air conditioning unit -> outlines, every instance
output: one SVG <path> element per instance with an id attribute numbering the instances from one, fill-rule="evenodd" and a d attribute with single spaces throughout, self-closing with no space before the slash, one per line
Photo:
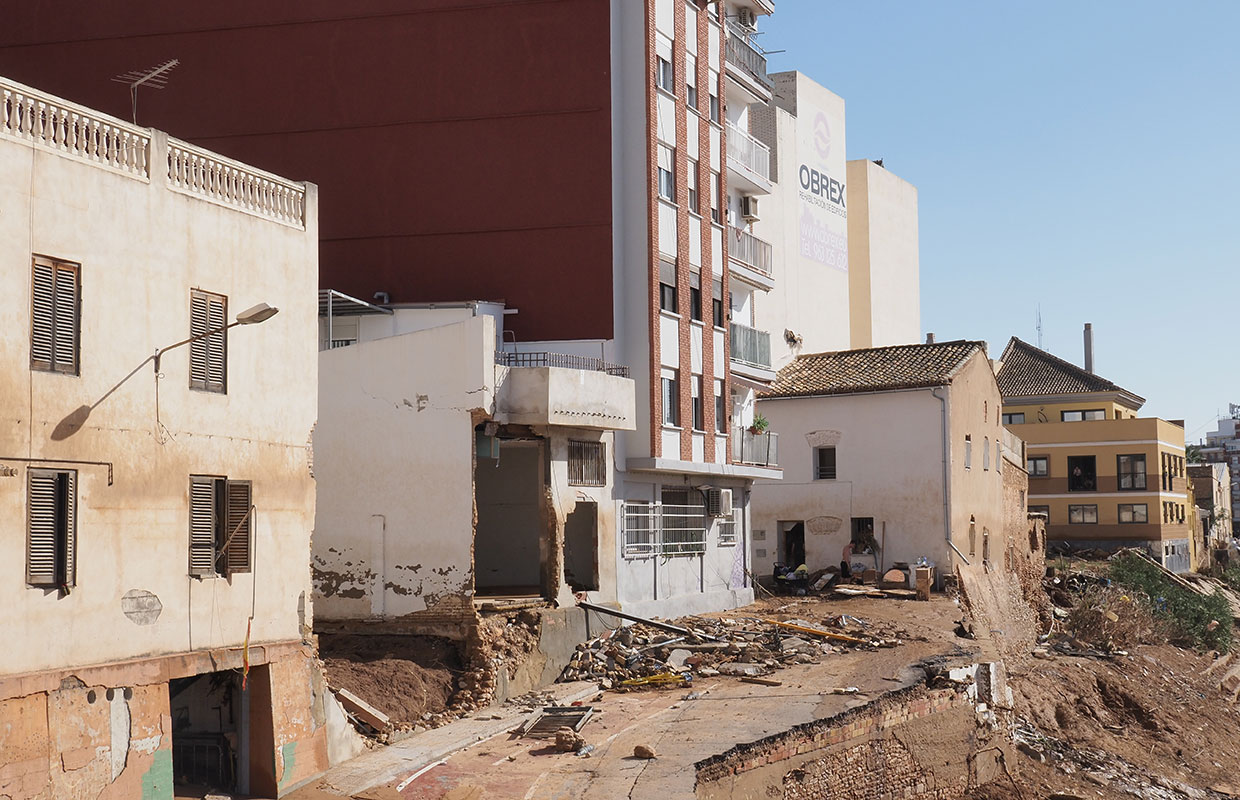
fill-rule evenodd
<path id="1" fill-rule="evenodd" d="M 748 222 L 754 222 L 759 220 L 759 209 L 758 198 L 755 196 L 743 196 L 741 199 L 741 209 L 742 217 Z"/>
<path id="2" fill-rule="evenodd" d="M 731 517 L 733 510 L 732 489 L 709 488 L 706 492 L 706 503 L 708 516 L 715 517 Z"/>
<path id="3" fill-rule="evenodd" d="M 737 19 L 737 24 L 744 29 L 751 30 L 757 29 L 756 16 L 752 10 L 747 8 L 742 8 L 738 10 Z"/>

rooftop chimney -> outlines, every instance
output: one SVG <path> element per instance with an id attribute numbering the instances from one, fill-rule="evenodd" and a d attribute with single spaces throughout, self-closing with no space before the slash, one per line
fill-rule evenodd
<path id="1" fill-rule="evenodd" d="M 925 344 L 935 344 L 935 334 L 932 332 L 928 332 L 926 335 L 926 339 Z"/>
<path id="2" fill-rule="evenodd" d="M 1093 361 L 1093 348 L 1092 327 L 1092 323 L 1084 323 L 1084 369 L 1091 374 L 1094 372 Z"/>

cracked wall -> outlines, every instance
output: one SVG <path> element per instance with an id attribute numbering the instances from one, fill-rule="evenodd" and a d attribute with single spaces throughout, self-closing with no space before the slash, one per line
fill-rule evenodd
<path id="1" fill-rule="evenodd" d="M 474 482 L 473 461 L 475 417 L 489 418 L 495 409 L 494 318 L 480 315 L 460 322 L 320 352 L 319 420 L 313 437 L 318 495 L 312 550 L 316 617 L 323 620 L 388 619 L 459 611 L 460 601 L 473 595 Z"/>

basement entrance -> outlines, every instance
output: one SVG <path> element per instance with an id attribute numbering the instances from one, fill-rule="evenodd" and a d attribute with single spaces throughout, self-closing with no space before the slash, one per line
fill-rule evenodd
<path id="1" fill-rule="evenodd" d="M 545 504 L 548 483 L 544 441 L 540 439 L 497 439 L 487 451 L 479 447 L 475 470 L 475 496 L 477 515 L 474 545 L 474 569 L 475 591 L 476 595 L 514 597 L 548 597 L 543 567 L 548 525 Z"/>
<path id="2" fill-rule="evenodd" d="M 274 795 L 277 787 L 274 772 L 274 733 L 272 727 L 269 666 L 260 665 L 250 668 L 246 691 L 242 690 L 242 677 L 239 671 L 225 670 L 170 680 L 168 687 L 169 704 L 172 720 L 172 749 L 174 792 L 176 798 L 198 798 L 214 794 L 253 793 Z"/>

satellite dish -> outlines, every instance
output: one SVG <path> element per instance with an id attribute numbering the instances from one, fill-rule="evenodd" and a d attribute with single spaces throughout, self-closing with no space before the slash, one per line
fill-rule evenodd
<path id="1" fill-rule="evenodd" d="M 134 70 L 115 76 L 111 80 L 115 82 L 125 83 L 130 87 L 133 123 L 137 125 L 137 91 L 140 86 L 146 86 L 157 89 L 162 89 L 167 85 L 169 73 L 179 64 L 179 59 L 172 59 L 145 70 Z"/>

